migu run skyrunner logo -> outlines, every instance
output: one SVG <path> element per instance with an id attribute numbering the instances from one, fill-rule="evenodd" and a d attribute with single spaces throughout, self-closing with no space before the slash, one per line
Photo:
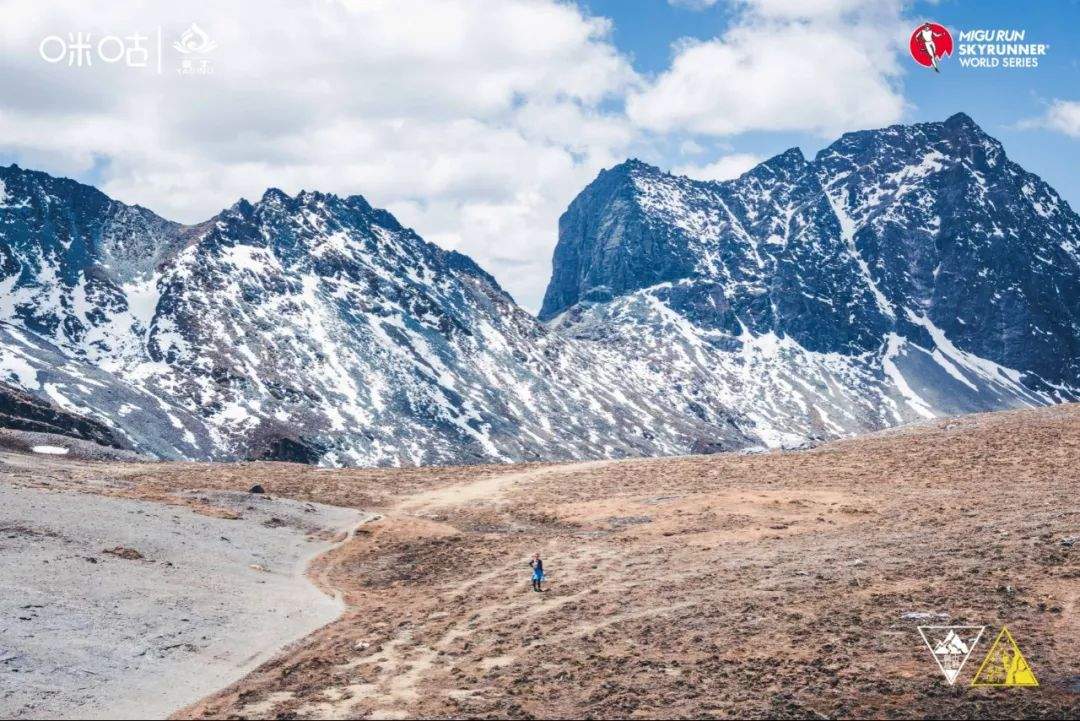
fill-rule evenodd
<path id="1" fill-rule="evenodd" d="M 915 61 L 924 67 L 931 68 L 936 72 L 940 72 L 939 61 L 943 56 L 951 56 L 953 51 L 953 38 L 948 29 L 937 23 L 927 22 L 915 28 L 911 35 L 909 43 L 910 54 Z"/>
<path id="2" fill-rule="evenodd" d="M 930 22 L 923 22 L 912 31 L 909 40 L 909 52 L 917 64 L 940 73 L 940 62 L 945 56 L 955 57 L 962 70 L 1018 70 L 1039 68 L 1039 59 L 1048 55 L 1050 44 L 1033 41 L 1025 28 L 998 28 L 956 29 L 955 34 L 941 24 Z"/>

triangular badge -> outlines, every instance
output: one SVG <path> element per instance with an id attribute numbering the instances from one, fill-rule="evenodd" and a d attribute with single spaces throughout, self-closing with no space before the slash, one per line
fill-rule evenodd
<path id="1" fill-rule="evenodd" d="M 1007 627 L 1003 626 L 972 681 L 970 686 L 1039 686 L 1030 666 L 1027 662 Z"/>
<path id="2" fill-rule="evenodd" d="M 985 626 L 919 626 L 918 630 L 949 685 L 953 685 L 975 646 L 983 633 Z"/>

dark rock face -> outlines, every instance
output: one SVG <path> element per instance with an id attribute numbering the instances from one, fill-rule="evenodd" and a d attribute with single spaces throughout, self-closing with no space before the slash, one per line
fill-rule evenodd
<path id="1" fill-rule="evenodd" d="M 960 350 L 1027 374 L 1027 382 L 1080 385 L 1080 219 L 1049 186 L 1008 159 L 1000 144 L 962 113 L 944 121 L 847 134 L 808 162 L 796 148 L 764 163 L 734 181 L 705 183 L 673 177 L 634 160 L 603 173 L 572 203 L 563 221 L 542 317 L 549 320 L 578 304 L 584 307 L 654 286 L 664 280 L 684 280 L 676 298 L 665 289 L 665 302 L 695 324 L 737 334 L 736 327 L 792 339 L 809 351 L 849 354 L 876 352 L 891 332 L 929 349 L 935 345 L 931 333 L 941 333 Z M 646 269 L 636 275 L 626 270 L 644 248 L 651 249 Z"/>
<path id="2" fill-rule="evenodd" d="M 57 406 L 4 383 L 0 383 L 0 428 L 61 435 L 93 442 L 101 445 L 124 449 L 129 447 L 104 424 L 83 416 L 65 411 Z"/>
<path id="3" fill-rule="evenodd" d="M 1080 267 L 1080 219 L 1052 188 L 1008 159 L 1000 143 L 983 132 L 968 116 L 961 114 L 942 122 L 847 135 L 818 155 L 822 176 L 833 179 L 840 205 L 857 228 L 853 239 L 880 290 L 899 313 L 896 326 L 909 333 L 906 310 L 925 316 L 957 346 L 976 355 L 1056 383 L 1076 385 L 1080 377 Z"/>
<path id="4" fill-rule="evenodd" d="M 579 301 L 603 302 L 634 289 L 685 277 L 692 273 L 696 259 L 676 228 L 665 227 L 649 228 L 647 215 L 634 201 L 633 173 L 647 168 L 637 161 L 629 161 L 613 169 L 602 171 L 597 179 L 573 201 L 559 221 L 559 237 L 569 239 L 557 246 L 553 263 L 553 274 L 539 316 L 543 321 Z"/>
<path id="5" fill-rule="evenodd" d="M 810 350 L 867 350 L 876 345 L 882 328 L 868 290 L 850 282 L 859 271 L 845 244 L 840 241 L 840 227 L 824 194 L 815 167 L 795 148 L 762 164 L 741 179 L 727 183 L 702 183 L 669 176 L 636 160 L 602 173 L 572 204 L 560 222 L 560 241 L 555 251 L 553 276 L 540 317 L 548 320 L 577 303 L 592 304 L 666 281 L 696 279 L 715 288 L 744 287 L 742 294 L 721 293 L 724 307 L 719 315 L 707 292 L 681 289 L 689 314 L 698 322 L 732 328 L 737 319 L 756 334 L 774 330 L 787 334 Z M 786 232 L 800 239 L 797 243 L 779 242 Z M 781 209 L 794 209 L 791 217 L 779 215 Z M 837 306 L 850 310 L 846 315 L 834 312 Z M 619 192 L 610 192 L 616 178 Z M 702 302 L 707 310 L 693 308 Z"/>
<path id="6" fill-rule="evenodd" d="M 279 461 L 308 464 L 316 464 L 329 449 L 319 444 L 310 442 L 303 439 L 281 438 L 271 443 L 265 453 L 252 460 Z"/>

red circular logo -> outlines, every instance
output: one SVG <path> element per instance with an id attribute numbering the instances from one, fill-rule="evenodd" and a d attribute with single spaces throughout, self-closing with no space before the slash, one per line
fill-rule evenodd
<path id="1" fill-rule="evenodd" d="M 914 60 L 922 66 L 938 70 L 938 61 L 941 57 L 952 54 L 953 48 L 953 39 L 948 29 L 937 23 L 928 22 L 917 26 L 911 35 L 909 43 L 910 53 Z"/>

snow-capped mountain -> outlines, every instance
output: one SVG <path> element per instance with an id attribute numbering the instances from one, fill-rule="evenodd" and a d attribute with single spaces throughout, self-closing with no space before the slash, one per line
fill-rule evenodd
<path id="1" fill-rule="evenodd" d="M 963 115 L 949 121 L 847 135 L 810 162 L 794 149 L 727 183 L 696 182 L 632 161 L 600 174 L 564 214 L 541 322 L 518 307 L 493 278 L 465 256 L 435 247 L 362 198 L 268 190 L 256 204 L 243 200 L 204 223 L 187 227 L 111 199 L 89 186 L 12 166 L 0 169 L 0 383 L 9 384 L 6 415 L 32 407 L 35 421 L 165 458 L 216 459 L 269 458 L 352 465 L 428 464 L 673 454 L 795 444 L 930 416 L 1073 399 L 1080 384 L 1080 220 L 1049 187 L 1008 160 L 1000 146 Z"/>
<path id="2" fill-rule="evenodd" d="M 494 280 L 465 256 L 437 248 L 361 198 L 304 192 L 293 198 L 273 188 L 256 204 L 242 201 L 205 223 L 187 228 L 112 200 L 90 187 L 13 167 L 0 170 L 5 195 L 0 227 L 0 377 L 62 408 L 106 423 L 133 448 L 162 457 L 203 459 L 270 458 L 339 464 L 427 464 L 674 453 L 709 444 L 745 445 L 748 441 L 723 407 L 705 417 L 673 415 L 657 381 L 660 372 L 642 359 L 625 364 L 612 350 L 562 337 L 516 306 Z"/>
<path id="3" fill-rule="evenodd" d="M 571 337 L 596 340 L 627 354 L 666 362 L 675 377 L 754 422 L 742 430 L 772 445 L 874 429 L 924 417 L 1077 399 L 1080 377 L 1080 219 L 1049 186 L 1008 159 L 1001 145 L 962 113 L 945 121 L 846 134 L 810 161 L 794 148 L 727 182 L 697 182 L 632 160 L 600 174 L 562 216 L 553 273 L 540 316 Z"/>

